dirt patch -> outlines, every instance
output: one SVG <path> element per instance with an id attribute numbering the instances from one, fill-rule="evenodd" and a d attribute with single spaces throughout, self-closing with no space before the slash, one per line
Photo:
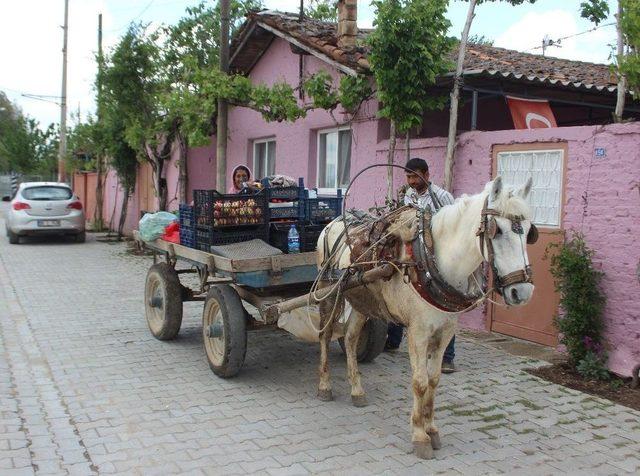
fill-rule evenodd
<path id="1" fill-rule="evenodd" d="M 630 386 L 630 379 L 623 380 L 613 375 L 612 380 L 607 382 L 592 380 L 586 380 L 581 376 L 567 363 L 562 362 L 549 366 L 526 370 L 531 374 L 548 381 L 603 398 L 611 401 L 631 408 L 640 411 L 640 388 L 634 390 Z"/>

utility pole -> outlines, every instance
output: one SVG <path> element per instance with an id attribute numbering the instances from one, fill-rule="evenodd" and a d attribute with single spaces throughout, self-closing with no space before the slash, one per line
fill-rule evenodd
<path id="1" fill-rule="evenodd" d="M 218 98 L 217 125 L 217 148 L 216 161 L 217 165 L 216 184 L 216 188 L 220 193 L 225 193 L 226 187 L 227 151 L 228 115 L 228 108 L 227 101 L 222 98 Z M 224 74 L 228 73 L 229 65 L 229 42 L 230 0 L 220 0 L 221 21 L 220 42 L 220 69 Z"/>
<path id="2" fill-rule="evenodd" d="M 60 136 L 58 166 L 58 182 L 64 182 L 67 180 L 65 167 L 66 147 L 66 129 L 67 103 L 67 56 L 68 22 L 68 0 L 65 0 L 63 35 L 63 61 L 62 80 L 61 103 Z"/>
<path id="3" fill-rule="evenodd" d="M 98 151 L 96 157 L 96 205 L 94 215 L 94 229 L 101 231 L 103 228 L 103 166 L 104 157 L 102 155 L 102 151 Z M 102 33 L 102 14 L 98 15 L 98 47 L 97 64 L 98 68 L 97 83 L 97 122 L 101 127 L 102 119 L 102 87 L 101 83 L 103 68 Z"/>

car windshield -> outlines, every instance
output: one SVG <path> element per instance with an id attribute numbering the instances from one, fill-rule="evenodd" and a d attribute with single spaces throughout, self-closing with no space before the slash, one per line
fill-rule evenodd
<path id="1" fill-rule="evenodd" d="M 69 200 L 72 196 L 72 192 L 68 187 L 50 186 L 39 186 L 26 188 L 22 192 L 23 197 L 28 200 L 44 200 L 48 201 L 61 200 Z"/>

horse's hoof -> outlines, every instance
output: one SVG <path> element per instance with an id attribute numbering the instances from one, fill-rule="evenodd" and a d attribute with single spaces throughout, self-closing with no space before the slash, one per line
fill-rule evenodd
<path id="1" fill-rule="evenodd" d="M 333 400 L 332 392 L 331 389 L 319 389 L 317 395 L 318 399 L 322 401 L 328 402 Z"/>
<path id="2" fill-rule="evenodd" d="M 417 457 L 421 459 L 433 459 L 434 456 L 433 449 L 430 443 L 417 441 L 413 443 L 414 451 Z"/>
<path id="3" fill-rule="evenodd" d="M 351 395 L 352 403 L 355 407 L 366 407 L 368 404 L 367 400 L 365 395 Z"/>
<path id="4" fill-rule="evenodd" d="M 429 433 L 431 444 L 432 449 L 437 450 L 441 449 L 441 440 L 439 434 L 439 432 L 435 432 L 433 433 Z"/>

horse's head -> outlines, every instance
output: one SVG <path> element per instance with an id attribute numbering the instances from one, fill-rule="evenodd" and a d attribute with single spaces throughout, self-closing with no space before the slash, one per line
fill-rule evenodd
<path id="1" fill-rule="evenodd" d="M 526 244 L 535 242 L 537 238 L 537 230 L 531 222 L 531 211 L 526 201 L 531 189 L 531 177 L 521 189 L 516 190 L 506 189 L 503 184 L 501 177 L 498 177 L 487 185 L 488 193 L 482 213 L 481 224 L 479 232 L 482 253 L 490 264 L 493 270 L 494 278 L 494 287 L 503 297 L 507 305 L 525 305 L 530 299 L 534 289 Z"/>

